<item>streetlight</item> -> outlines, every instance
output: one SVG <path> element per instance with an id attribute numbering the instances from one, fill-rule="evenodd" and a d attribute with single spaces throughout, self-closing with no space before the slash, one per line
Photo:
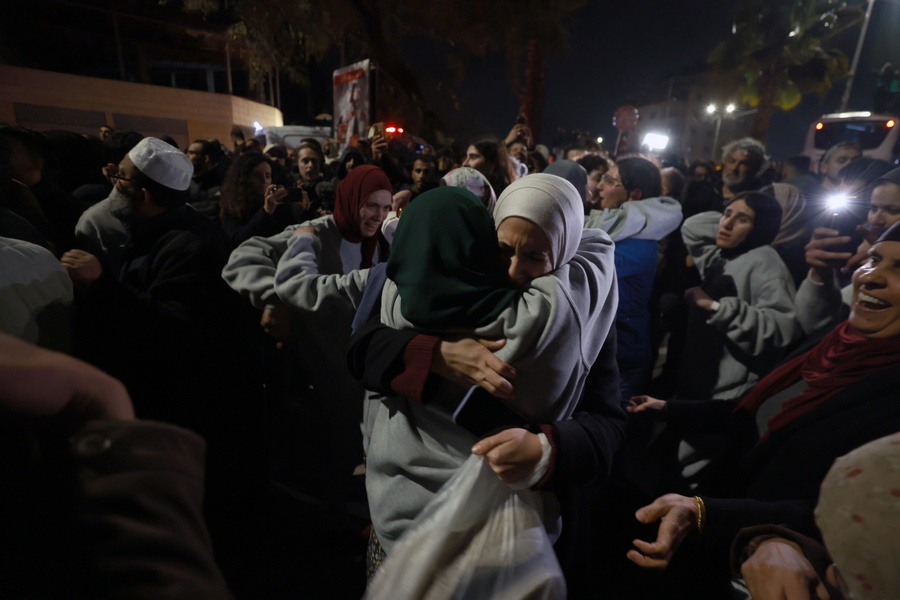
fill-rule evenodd
<path id="1" fill-rule="evenodd" d="M 707 114 L 711 115 L 715 115 L 716 123 L 713 146 L 713 153 L 717 152 L 719 136 L 723 117 L 723 110 L 720 110 L 713 102 L 706 107 Z M 733 103 L 730 103 L 724 107 L 724 113 L 729 116 L 733 116 L 737 106 Z"/>
<path id="2" fill-rule="evenodd" d="M 603 137 L 598 137 L 597 136 L 596 141 L 598 144 L 602 144 L 603 140 Z"/>

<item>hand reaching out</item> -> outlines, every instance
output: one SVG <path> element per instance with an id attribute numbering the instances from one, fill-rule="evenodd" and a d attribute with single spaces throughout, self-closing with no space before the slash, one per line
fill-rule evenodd
<path id="1" fill-rule="evenodd" d="M 640 509 L 636 513 L 637 521 L 648 524 L 660 520 L 657 538 L 653 543 L 635 539 L 633 543 L 637 549 L 628 551 L 627 557 L 642 568 L 665 569 L 687 535 L 697 527 L 697 507 L 694 499 L 676 494 L 668 494 L 656 499 L 653 503 Z"/>
<path id="2" fill-rule="evenodd" d="M 693 287 L 686 290 L 684 296 L 689 305 L 694 306 L 707 311 L 713 311 L 714 300 L 701 288 L 699 287 Z"/>
<path id="3" fill-rule="evenodd" d="M 666 408 L 666 401 L 657 399 L 646 395 L 632 396 L 625 410 L 630 413 L 640 413 L 645 412 L 649 414 L 663 414 Z"/>

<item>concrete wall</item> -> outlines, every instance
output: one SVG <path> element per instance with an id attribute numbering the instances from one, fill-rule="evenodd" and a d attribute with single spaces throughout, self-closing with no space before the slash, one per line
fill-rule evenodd
<path id="1" fill-rule="evenodd" d="M 240 125 L 247 132 L 252 132 L 254 120 L 267 127 L 284 125 L 282 113 L 276 108 L 234 96 L 80 76 L 0 65 L 0 122 L 41 130 L 62 129 L 96 135 L 101 124 L 123 130 L 131 129 L 150 136 L 171 135 L 184 148 L 193 139 L 218 139 L 230 146 L 231 125 Z"/>

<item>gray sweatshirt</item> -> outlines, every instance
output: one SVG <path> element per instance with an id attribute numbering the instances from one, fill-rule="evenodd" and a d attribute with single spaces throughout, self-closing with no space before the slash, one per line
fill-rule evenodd
<path id="1" fill-rule="evenodd" d="M 538 422 L 567 419 L 575 409 L 581 395 L 586 377 L 613 323 L 617 306 L 617 290 L 613 253 L 614 245 L 608 235 L 598 230 L 585 230 L 576 258 L 552 273 L 536 279 L 519 293 L 513 303 L 490 325 L 473 330 L 460 329 L 445 332 L 507 339 L 506 345 L 494 354 L 517 368 L 515 409 Z M 367 456 L 366 482 L 372 519 L 379 540 L 387 552 L 433 496 L 467 458 L 476 438 L 453 423 L 447 411 L 433 404 L 421 405 L 398 396 L 378 396 L 370 393 L 364 425 Z M 401 301 L 394 283 L 388 279 L 382 294 L 382 323 L 397 328 L 413 327 L 400 313 Z M 548 494 L 546 500 L 553 506 L 555 499 Z M 555 514 L 549 507 L 544 516 Z"/>
<path id="2" fill-rule="evenodd" d="M 739 398 L 780 360 L 784 349 L 801 335 L 794 305 L 795 288 L 789 271 L 776 251 L 769 246 L 757 247 L 727 261 L 721 257 L 721 250 L 715 243 L 718 225 L 721 214 L 717 212 L 704 212 L 687 219 L 681 228 L 684 241 L 702 277 L 712 266 L 724 261 L 724 274 L 732 278 L 737 289 L 737 296 L 720 298 L 718 310 L 711 313 L 706 322 L 727 338 L 726 351 L 720 360 L 718 380 L 711 397 L 718 399 Z M 727 349 L 732 347 L 743 355 L 743 360 Z M 696 365 L 699 370 L 705 365 Z"/>

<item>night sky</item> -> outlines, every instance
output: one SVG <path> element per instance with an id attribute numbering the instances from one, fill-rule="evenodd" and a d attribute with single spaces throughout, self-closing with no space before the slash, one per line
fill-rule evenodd
<path id="1" fill-rule="evenodd" d="M 661 3 L 655 0 L 632 0 L 628 2 L 590 2 L 571 16 L 568 47 L 548 52 L 543 126 L 539 141 L 549 142 L 555 128 L 586 129 L 609 140 L 615 137 L 610 118 L 617 107 L 626 104 L 640 105 L 665 100 L 668 76 L 705 71 L 707 56 L 714 46 L 728 35 L 735 3 L 712 0 Z M 483 134 L 505 135 L 515 120 L 519 103 L 510 85 L 510 72 L 503 57 L 467 60 L 467 75 L 459 92 L 463 109 L 457 113 L 436 89 L 443 71 L 426 66 L 441 63 L 419 47 L 411 60 L 422 77 L 422 82 L 430 101 L 436 106 L 451 132 L 459 132 L 461 137 Z M 900 65 L 900 36 L 894 35 L 900 22 L 900 3 L 877 0 L 849 110 L 868 110 L 875 81 L 870 74 L 888 60 Z M 777 112 L 767 141 L 771 153 L 780 159 L 801 152 L 808 125 L 822 114 L 836 110 L 845 84 L 841 81 L 822 104 L 816 95 L 807 96 L 799 107 L 789 113 Z M 860 30 L 859 25 L 839 36 L 831 45 L 840 47 L 851 59 Z"/>

